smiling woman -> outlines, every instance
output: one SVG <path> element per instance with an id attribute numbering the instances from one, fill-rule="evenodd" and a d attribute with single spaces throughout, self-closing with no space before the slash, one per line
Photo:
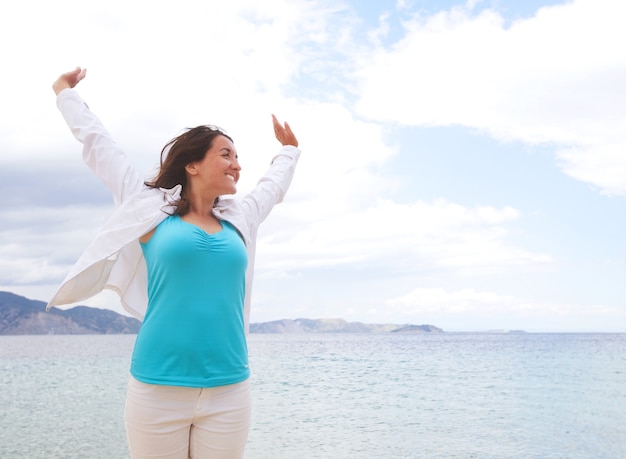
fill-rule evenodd
<path id="1" fill-rule="evenodd" d="M 250 398 L 247 338 L 256 235 L 259 226 L 277 203 L 281 202 L 290 184 L 300 152 L 297 140 L 287 123 L 283 125 L 273 116 L 274 132 L 282 147 L 258 185 L 242 199 L 224 198 L 235 193 L 241 170 L 233 140 L 217 127 L 205 125 L 190 129 L 167 143 L 161 153 L 161 167 L 153 181 L 144 183 L 118 146 L 73 88 L 85 77 L 85 69 L 78 68 L 60 76 L 53 85 L 58 106 L 73 134 L 83 145 L 83 159 L 113 194 L 117 209 L 95 240 L 82 255 L 47 307 L 83 301 L 106 288 L 117 291 L 126 310 L 143 321 L 133 352 L 125 411 L 125 424 L 132 458 L 242 458 L 247 439 L 250 419 Z"/>
<path id="2" fill-rule="evenodd" d="M 213 214 L 212 210 L 219 200 L 219 196 L 235 194 L 241 168 L 238 162 L 238 157 L 232 139 L 220 129 L 214 126 L 204 125 L 190 129 L 170 141 L 162 150 L 160 171 L 154 180 L 145 184 L 152 188 L 172 188 L 178 185 L 182 187 L 179 199 L 175 203 L 175 214 L 181 216 L 184 221 L 197 225 L 208 233 L 218 232 L 221 228 L 219 221 Z M 148 242 L 155 229 L 140 238 L 142 243 Z"/>

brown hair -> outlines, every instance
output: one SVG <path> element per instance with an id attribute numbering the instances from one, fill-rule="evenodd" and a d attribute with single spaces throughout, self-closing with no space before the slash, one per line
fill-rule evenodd
<path id="1" fill-rule="evenodd" d="M 187 130 L 171 140 L 162 148 L 160 162 L 160 169 L 153 181 L 145 182 L 146 185 L 152 188 L 163 188 L 170 189 L 180 184 L 182 188 L 179 200 L 173 203 L 176 207 L 175 215 L 183 216 L 189 212 L 190 204 L 187 192 L 187 177 L 185 167 L 191 163 L 203 160 L 207 152 L 212 146 L 215 139 L 219 136 L 224 136 L 232 142 L 232 138 L 219 128 L 211 125 L 201 125 Z"/>

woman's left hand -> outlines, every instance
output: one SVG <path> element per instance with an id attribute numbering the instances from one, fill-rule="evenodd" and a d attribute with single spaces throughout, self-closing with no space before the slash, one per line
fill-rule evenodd
<path id="1" fill-rule="evenodd" d="M 86 69 L 78 67 L 77 66 L 74 70 L 64 73 L 55 81 L 52 87 L 54 91 L 57 95 L 63 90 L 69 88 L 73 88 L 85 77 L 86 73 Z"/>
<path id="2" fill-rule="evenodd" d="M 283 126 L 277 119 L 276 116 L 272 114 L 273 125 L 276 138 L 283 146 L 290 145 L 297 147 L 298 145 L 298 141 L 287 122 L 285 122 Z"/>

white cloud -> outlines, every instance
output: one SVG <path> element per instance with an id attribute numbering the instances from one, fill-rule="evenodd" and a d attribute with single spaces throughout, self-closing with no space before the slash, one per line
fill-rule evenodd
<path id="1" fill-rule="evenodd" d="M 58 283 L 64 278 L 72 264 L 95 235 L 96 228 L 103 223 L 113 207 L 97 207 L 86 205 L 61 207 L 28 207 L 0 211 L 0 219 L 3 223 L 0 232 L 0 283 L 14 286 Z"/>
<path id="2" fill-rule="evenodd" d="M 104 192 L 89 188 L 90 175 L 77 172 L 80 150 L 56 110 L 50 84 L 59 73 L 78 65 L 88 67 L 88 76 L 78 90 L 141 171 L 150 176 L 163 144 L 187 125 L 217 123 L 234 137 L 243 167 L 240 193 L 252 188 L 276 150 L 269 114 L 273 112 L 292 124 L 304 151 L 288 198 L 261 228 L 254 300 L 269 320 L 289 316 L 352 315 L 351 319 L 384 321 L 395 310 L 395 317 L 421 319 L 423 311 L 432 314 L 432 323 L 441 323 L 447 310 L 461 314 L 495 311 L 498 303 L 520 316 L 525 310 L 575 311 L 576 307 L 485 292 L 495 283 L 511 286 L 520 271 L 532 276 L 564 265 L 544 249 L 529 248 L 521 240 L 534 240 L 527 215 L 535 210 L 523 206 L 459 204 L 450 199 L 415 199 L 397 195 L 404 185 L 386 166 L 399 151 L 386 138 L 388 122 L 422 126 L 460 125 L 486 132 L 499 139 L 553 144 L 564 172 L 609 194 L 626 194 L 624 155 L 624 57 L 621 22 L 613 3 L 580 1 L 542 9 L 535 17 L 507 25 L 500 15 L 471 0 L 465 6 L 404 22 L 406 30 L 395 30 L 399 15 L 410 14 L 411 2 L 398 1 L 395 10 L 381 13 L 380 28 L 367 30 L 343 3 L 301 0 L 206 2 L 195 0 L 151 2 L 113 0 L 99 5 L 73 0 L 35 1 L 37 14 L 18 1 L 10 14 L 0 16 L 0 39 L 9 44 L 3 58 L 8 69 L 0 77 L 5 92 L 0 119 L 0 171 L 12 207 L 0 213 L 0 281 L 8 290 L 45 300 L 110 212 Z M 433 299 L 421 313 L 406 295 L 383 306 L 390 292 L 409 292 L 422 285 L 421 298 Z M 101 306 L 117 303 L 106 293 L 86 303 Z M 405 37 L 387 50 L 381 46 L 404 33 Z M 357 85 L 352 81 L 354 67 L 359 66 Z M 425 189 L 429 196 L 441 196 L 439 190 Z M 358 98 L 358 114 L 350 105 Z M 432 286 L 448 288 L 437 293 Z"/>
<path id="3" fill-rule="evenodd" d="M 606 144 L 576 147 L 560 150 L 558 154 L 562 169 L 569 175 L 577 179 L 600 187 L 600 191 L 608 195 L 626 195 L 626 143 L 610 144 Z"/>
<path id="4" fill-rule="evenodd" d="M 576 158 L 564 153 L 564 171 L 576 178 L 593 184 L 608 193 L 626 195 L 626 180 L 616 181 L 616 168 L 620 178 L 626 173 L 625 155 L 607 154 L 607 150 L 623 153 L 626 149 L 626 116 L 623 110 L 626 99 L 626 49 L 621 45 L 626 39 L 626 32 L 621 21 L 622 5 L 609 0 L 579 0 L 569 3 L 540 9 L 534 17 L 515 22 L 508 27 L 497 12 L 487 9 L 475 14 L 466 8 L 457 7 L 428 17 L 417 16 L 405 25 L 407 35 L 390 49 L 381 48 L 363 60 L 359 73 L 360 89 L 359 112 L 373 119 L 399 122 L 408 125 L 431 126 L 461 125 L 484 131 L 501 140 L 519 140 L 530 143 L 548 143 L 576 149 Z M 584 167 L 591 167 L 593 171 L 580 171 Z"/>
<path id="5" fill-rule="evenodd" d="M 442 288 L 417 288 L 406 294 L 386 301 L 387 307 L 398 313 L 413 317 L 446 317 L 449 323 L 462 324 L 464 320 L 473 325 L 480 324 L 484 327 L 490 324 L 505 328 L 527 329 L 527 331 L 561 331 L 565 329 L 583 331 L 602 329 L 607 330 L 619 330 L 619 325 L 614 323 L 616 317 L 626 318 L 626 312 L 618 308 L 595 304 L 588 305 L 559 303 L 520 298 L 491 292 L 482 292 L 469 288 L 452 291 L 448 291 Z M 563 320 L 568 324 L 563 328 Z"/>
<path id="6" fill-rule="evenodd" d="M 312 216 L 307 224 L 288 224 L 282 219 L 270 222 L 259 242 L 258 269 L 264 275 L 274 272 L 297 271 L 307 267 L 358 264 L 378 267 L 383 271 L 390 268 L 408 274 L 418 265 L 428 264 L 445 268 L 462 275 L 475 275 L 514 269 L 524 266 L 541 267 L 553 262 L 549 255 L 531 252 L 515 246 L 506 225 L 520 218 L 520 212 L 511 208 L 500 209 L 489 207 L 469 208 L 440 199 L 433 202 L 417 202 L 410 204 L 398 204 L 389 200 L 379 199 L 363 209 L 346 210 L 342 215 L 307 212 L 307 202 L 299 202 L 300 211 Z M 280 216 L 295 215 L 290 208 L 280 210 Z M 288 227 L 289 231 L 280 232 L 282 226 Z M 339 200 L 338 207 L 345 208 Z"/>

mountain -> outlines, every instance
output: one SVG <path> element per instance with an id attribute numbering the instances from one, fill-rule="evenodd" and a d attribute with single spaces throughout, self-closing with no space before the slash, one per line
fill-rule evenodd
<path id="1" fill-rule="evenodd" d="M 65 310 L 54 308 L 47 312 L 45 310 L 46 303 L 30 299 L 7 292 L 0 292 L 0 335 L 83 334 L 137 334 L 141 324 L 138 320 L 109 310 L 80 306 Z M 342 319 L 301 319 L 287 319 L 250 324 L 250 333 L 392 333 L 403 334 L 426 333 L 443 333 L 441 329 L 432 325 L 367 324 L 359 322 L 348 322 Z"/>
<path id="2" fill-rule="evenodd" d="M 286 319 L 260 323 L 254 323 L 250 324 L 250 333 L 396 333 L 401 334 L 408 333 L 412 334 L 419 333 L 442 333 L 443 330 L 432 325 L 408 325 L 386 324 L 367 324 L 359 322 L 348 322 L 342 319 L 305 319 L 301 318 L 293 320 Z"/>
<path id="3" fill-rule="evenodd" d="M 82 306 L 78 306 L 67 310 L 53 308 L 46 313 L 45 309 L 46 303 L 30 299 L 7 292 L 0 292 L 0 335 L 81 334 L 135 334 L 139 330 L 140 322 L 136 319 L 119 314 L 113 311 Z"/>

